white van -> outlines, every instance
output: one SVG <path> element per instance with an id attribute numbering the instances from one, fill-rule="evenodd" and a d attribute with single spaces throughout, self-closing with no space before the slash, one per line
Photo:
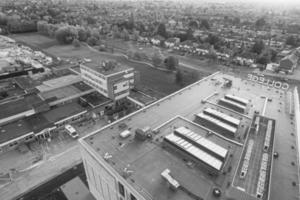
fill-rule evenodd
<path id="1" fill-rule="evenodd" d="M 69 125 L 65 125 L 65 129 L 70 136 L 75 139 L 76 139 L 80 136 L 79 135 L 74 127 L 68 124 Z"/>

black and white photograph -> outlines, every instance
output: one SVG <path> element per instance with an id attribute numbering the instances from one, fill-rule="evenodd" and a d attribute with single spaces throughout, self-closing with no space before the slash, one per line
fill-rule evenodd
<path id="1" fill-rule="evenodd" d="M 0 0 L 0 200 L 300 200 L 300 0 Z"/>

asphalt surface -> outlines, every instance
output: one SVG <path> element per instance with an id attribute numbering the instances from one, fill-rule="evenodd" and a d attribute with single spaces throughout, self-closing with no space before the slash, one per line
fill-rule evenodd
<path id="1" fill-rule="evenodd" d="M 63 173 L 49 181 L 33 190 L 27 193 L 21 197 L 17 198 L 17 200 L 43 200 L 50 199 L 45 196 L 47 196 L 54 191 L 62 185 L 69 181 L 77 176 L 81 178 L 86 185 L 86 177 L 82 163 L 79 163 L 81 164 L 75 166 L 67 171 Z M 63 198 L 65 197 L 61 196 L 56 200 L 64 200 Z"/>

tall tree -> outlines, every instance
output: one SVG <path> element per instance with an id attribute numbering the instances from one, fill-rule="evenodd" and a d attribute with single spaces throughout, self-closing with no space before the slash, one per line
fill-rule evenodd
<path id="1" fill-rule="evenodd" d="M 255 23 L 255 27 L 258 29 L 262 29 L 266 24 L 266 20 L 262 17 L 262 18 L 257 19 Z"/>
<path id="2" fill-rule="evenodd" d="M 255 41 L 255 42 L 252 47 L 252 52 L 253 52 L 259 55 L 261 54 L 265 47 L 265 45 L 263 41 L 262 40 L 259 40 Z"/>
<path id="3" fill-rule="evenodd" d="M 55 32 L 55 37 L 59 43 L 64 44 L 68 44 L 72 43 L 73 40 L 78 37 L 78 35 L 77 31 L 74 27 L 68 26 L 64 26 L 60 28 Z"/>
<path id="4" fill-rule="evenodd" d="M 167 69 L 172 70 L 176 69 L 177 65 L 178 67 L 179 62 L 178 58 L 174 56 L 168 56 L 165 60 L 164 62 Z"/>
<path id="5" fill-rule="evenodd" d="M 165 38 L 169 38 L 166 36 L 168 36 L 166 30 L 165 24 L 164 23 L 160 23 L 157 28 L 157 30 L 156 34 L 157 34 Z"/>
<path id="6" fill-rule="evenodd" d="M 203 19 L 202 21 L 201 19 L 201 23 L 200 27 L 205 28 L 207 30 L 211 29 L 210 28 L 210 27 L 209 23 L 207 19 Z"/>

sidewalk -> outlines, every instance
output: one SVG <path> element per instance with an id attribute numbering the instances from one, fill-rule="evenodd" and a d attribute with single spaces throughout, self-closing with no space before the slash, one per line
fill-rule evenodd
<path id="1" fill-rule="evenodd" d="M 25 193 L 37 187 L 72 167 L 81 162 L 81 156 L 78 144 L 62 153 L 51 157 L 47 160 L 43 161 L 31 169 L 27 169 L 30 171 L 25 175 L 20 177 L 15 180 L 13 180 L 10 184 L 6 185 L 2 188 L 0 188 L 0 195 L 1 199 L 6 200 L 10 200 L 15 199 L 21 196 Z"/>

